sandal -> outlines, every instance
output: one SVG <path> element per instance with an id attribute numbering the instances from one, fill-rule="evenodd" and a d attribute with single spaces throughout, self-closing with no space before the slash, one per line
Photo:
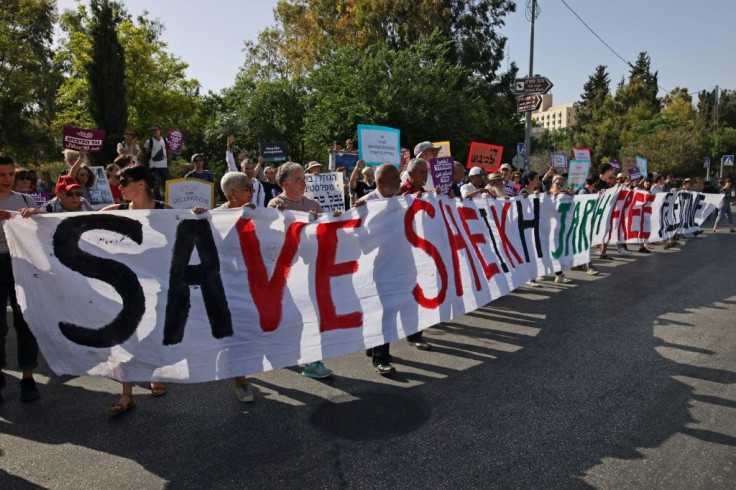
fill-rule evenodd
<path id="1" fill-rule="evenodd" d="M 613 258 L 606 254 L 604 254 L 599 256 L 599 259 L 604 260 L 614 260 Z"/>
<path id="2" fill-rule="evenodd" d="M 119 402 L 112 406 L 108 408 L 109 412 L 118 414 L 126 412 L 136 407 L 136 404 L 131 395 L 125 393 L 122 394 Z M 128 403 L 122 403 L 123 399 L 127 397 L 128 399 Z"/>
<path id="3" fill-rule="evenodd" d="M 150 385 L 151 391 L 151 395 L 155 397 L 159 397 L 165 395 L 166 393 L 166 389 L 164 385 L 162 383 L 158 382 L 151 382 Z"/>

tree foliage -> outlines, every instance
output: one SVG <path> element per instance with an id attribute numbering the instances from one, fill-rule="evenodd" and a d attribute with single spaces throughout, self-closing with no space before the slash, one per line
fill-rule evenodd
<path id="1" fill-rule="evenodd" d="M 120 14 L 121 8 L 116 4 L 107 0 L 92 0 L 90 7 L 91 12 L 90 33 L 92 41 L 92 51 L 89 63 L 86 64 L 85 69 L 90 91 L 90 112 L 96 128 L 103 129 L 107 132 L 98 164 L 105 164 L 105 155 L 115 155 L 117 143 L 122 139 L 122 135 L 127 125 L 128 114 L 125 81 L 125 60 L 124 51 L 118 39 L 116 28 L 121 21 Z"/>
<path id="2" fill-rule="evenodd" d="M 185 153 L 193 153 L 191 142 L 201 140 L 202 129 L 195 124 L 200 101 L 198 80 L 186 78 L 187 64 L 167 51 L 167 45 L 161 38 L 164 28 L 160 21 L 148 19 L 145 15 L 133 19 L 120 4 L 111 2 L 118 20 L 116 28 L 118 38 L 124 53 L 124 76 L 128 113 L 128 127 L 142 140 L 148 136 L 150 123 L 161 124 L 164 129 L 175 128 L 182 130 L 185 135 Z M 67 10 L 61 16 L 60 26 L 64 34 L 56 54 L 57 62 L 62 66 L 65 76 L 57 94 L 58 113 L 54 122 L 55 130 L 59 133 L 63 125 L 72 124 L 91 128 L 95 123 L 92 113 L 91 88 L 86 67 L 91 65 L 93 48 L 91 31 L 94 25 L 92 14 L 85 5 L 81 4 L 74 10 Z"/>
<path id="3" fill-rule="evenodd" d="M 0 5 L 0 147 L 22 160 L 35 157 L 48 158 L 54 150 L 53 138 L 48 128 L 54 110 L 53 101 L 60 74 L 53 62 L 52 42 L 53 38 L 53 27 L 56 17 L 55 2 L 48 0 L 1 0 Z"/>

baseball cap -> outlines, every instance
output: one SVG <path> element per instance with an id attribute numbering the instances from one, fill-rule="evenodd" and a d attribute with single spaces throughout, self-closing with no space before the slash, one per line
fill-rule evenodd
<path id="1" fill-rule="evenodd" d="M 510 164 L 506 163 L 504 163 L 500 166 L 500 170 L 507 170 L 511 171 L 513 170 Z"/>
<path id="2" fill-rule="evenodd" d="M 192 155 L 191 159 L 191 163 L 193 163 L 195 159 L 200 158 L 202 158 L 204 161 L 204 155 L 202 154 L 196 153 Z"/>
<path id="3" fill-rule="evenodd" d="M 420 154 L 428 149 L 432 148 L 437 150 L 441 149 L 441 146 L 434 145 L 433 143 L 428 141 L 425 141 L 420 143 L 415 146 L 414 153 L 415 157 L 418 157 Z"/>
<path id="4" fill-rule="evenodd" d="M 472 176 L 483 175 L 484 172 L 481 168 L 476 166 L 477 167 L 472 167 L 469 172 L 469 176 Z"/>
<path id="5" fill-rule="evenodd" d="M 81 188 L 81 185 L 70 175 L 61 175 L 58 180 L 56 186 L 56 192 L 68 192 L 75 187 Z"/>

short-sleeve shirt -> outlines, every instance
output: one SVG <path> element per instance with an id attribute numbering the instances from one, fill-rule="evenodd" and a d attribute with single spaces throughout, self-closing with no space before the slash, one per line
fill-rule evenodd
<path id="1" fill-rule="evenodd" d="M 193 178 L 201 180 L 210 182 L 214 182 L 214 176 L 212 172 L 208 170 L 205 170 L 201 173 L 199 173 L 194 170 L 192 170 L 185 175 L 185 178 Z"/>
<path id="2" fill-rule="evenodd" d="M 269 202 L 268 207 L 275 208 L 279 205 L 283 205 L 285 209 L 293 211 L 314 212 L 321 213 L 322 209 L 318 202 L 305 196 L 298 200 L 292 200 L 287 198 L 282 194 L 273 198 Z"/>
<path id="3" fill-rule="evenodd" d="M 376 189 L 376 183 L 374 179 L 372 186 L 368 184 L 362 180 L 358 180 L 354 188 L 353 188 L 356 199 L 362 198 L 364 196 L 375 189 Z"/>
<path id="4" fill-rule="evenodd" d="M 0 199 L 0 209 L 8 211 L 16 211 L 23 208 L 37 207 L 32 198 L 23 194 L 13 191 L 11 191 L 7 199 Z M 0 254 L 8 254 L 9 250 L 4 230 L 0 234 Z M 4 226 L 4 220 L 0 221 L 0 226 Z"/>

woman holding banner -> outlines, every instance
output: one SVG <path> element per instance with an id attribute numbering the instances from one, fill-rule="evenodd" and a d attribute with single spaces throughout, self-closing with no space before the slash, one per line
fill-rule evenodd
<path id="1" fill-rule="evenodd" d="M 141 166 L 127 167 L 120 174 L 119 184 L 124 202 L 105 207 L 101 211 L 152 209 L 172 209 L 168 204 L 154 199 L 152 178 L 145 167 Z M 136 404 L 132 395 L 133 382 L 122 382 L 122 394 L 117 403 L 108 409 L 113 413 L 122 413 L 134 408 Z M 151 394 L 155 397 L 166 395 L 166 389 L 162 382 L 150 382 Z"/>
<path id="2" fill-rule="evenodd" d="M 718 225 L 725 213 L 727 220 L 731 233 L 736 232 L 733 225 L 733 220 L 730 201 L 731 197 L 731 192 L 733 184 L 733 180 L 731 178 L 727 178 L 724 185 L 719 192 L 723 194 L 723 198 L 719 203 L 717 209 L 717 216 L 713 230 L 713 232 L 719 232 Z"/>

